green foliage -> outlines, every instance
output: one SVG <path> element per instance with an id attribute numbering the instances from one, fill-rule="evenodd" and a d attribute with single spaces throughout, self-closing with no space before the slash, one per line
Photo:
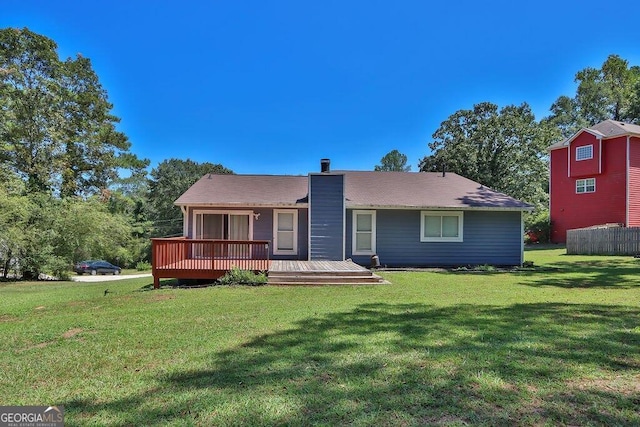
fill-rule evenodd
<path id="1" fill-rule="evenodd" d="M 53 40 L 26 29 L 7 28 L 0 30 L 0 98 L 2 102 L 0 121 L 0 138 L 3 148 L 0 160 L 4 161 L 25 181 L 29 192 L 56 193 L 63 197 L 94 194 L 105 188 L 116 178 L 119 168 L 139 173 L 148 165 L 148 160 L 141 160 L 129 152 L 130 144 L 125 135 L 115 129 L 119 119 L 111 114 L 112 106 L 93 69 L 90 60 L 79 55 L 75 59 L 60 60 L 56 51 L 57 45 Z"/>
<path id="2" fill-rule="evenodd" d="M 241 285 L 258 286 L 267 284 L 268 278 L 264 272 L 256 273 L 246 270 L 242 270 L 236 267 L 235 267 L 219 279 L 219 283 L 223 285 Z"/>
<path id="3" fill-rule="evenodd" d="M 608 119 L 633 123 L 640 123 L 640 67 L 636 66 L 629 67 L 629 62 L 616 55 L 609 55 L 600 69 L 588 67 L 577 72 L 574 80 L 578 84 L 575 96 L 571 97 L 563 95 L 557 99 L 551 107 L 551 115 L 544 120 L 559 129 L 564 137 L 569 137 L 580 129 Z"/>
<path id="4" fill-rule="evenodd" d="M 407 172 L 411 170 L 411 166 L 406 166 L 407 160 L 407 156 L 401 153 L 397 150 L 392 150 L 384 156 L 381 160 L 381 164 L 374 167 L 374 171 L 394 171 Z"/>
<path id="5" fill-rule="evenodd" d="M 525 243 L 549 243 L 550 241 L 551 229 L 550 214 L 548 209 L 539 209 L 525 216 Z"/>
<path id="6" fill-rule="evenodd" d="M 175 200 L 192 185 L 206 174 L 232 174 L 232 171 L 219 164 L 206 163 L 198 163 L 191 160 L 171 159 L 164 161 L 151 171 L 151 176 L 149 184 L 149 194 L 148 203 L 149 219 L 153 221 L 154 227 L 152 236 L 170 236 L 182 234 L 182 214 L 180 208 L 174 205 Z"/>
<path id="7" fill-rule="evenodd" d="M 137 271 L 149 271 L 152 269 L 152 265 L 148 262 L 144 261 L 139 261 L 136 265 L 136 267 L 135 267 Z"/>
<path id="8" fill-rule="evenodd" d="M 489 103 L 475 104 L 472 110 L 460 110 L 450 116 L 433 135 L 433 141 L 429 144 L 432 154 L 423 158 L 420 163 L 420 171 L 440 171 L 443 167 L 500 192 L 538 206 L 546 206 L 548 199 L 548 158 L 547 147 L 557 140 L 558 135 L 552 128 L 536 122 L 530 107 L 526 103 L 519 106 L 510 105 L 499 110 L 497 105 Z"/>

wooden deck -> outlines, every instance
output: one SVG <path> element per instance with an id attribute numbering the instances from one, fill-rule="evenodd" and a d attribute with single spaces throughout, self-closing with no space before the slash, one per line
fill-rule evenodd
<path id="1" fill-rule="evenodd" d="M 153 238 L 152 243 L 152 272 L 154 279 L 154 289 L 160 286 L 159 278 L 194 279 L 218 279 L 235 267 L 243 270 L 258 271 L 268 271 L 270 266 L 269 241 L 249 241 L 171 238 Z"/>
<path id="2" fill-rule="evenodd" d="M 213 280 L 221 277 L 233 268 L 258 272 L 267 270 L 270 284 L 293 285 L 356 284 L 386 283 L 384 280 L 367 269 L 350 261 L 316 261 L 270 260 L 269 241 L 242 241 L 172 238 L 153 238 L 152 243 L 152 271 L 155 289 L 159 287 L 161 278 L 191 279 L 202 279 Z"/>
<path id="3" fill-rule="evenodd" d="M 373 284 L 388 283 L 378 276 L 374 274 L 369 270 L 349 260 L 345 261 L 318 261 L 272 260 L 268 274 L 269 280 L 269 284 L 276 285 L 316 285 L 339 284 Z"/>
<path id="4" fill-rule="evenodd" d="M 272 260 L 271 263 L 270 272 L 276 273 L 285 272 L 368 272 L 369 270 L 351 261 L 310 261 L 288 260 Z"/>

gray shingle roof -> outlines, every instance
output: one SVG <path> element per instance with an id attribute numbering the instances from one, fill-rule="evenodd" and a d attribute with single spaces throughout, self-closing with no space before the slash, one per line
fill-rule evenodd
<path id="1" fill-rule="evenodd" d="M 248 175 L 225 175 L 209 174 L 204 176 L 192 186 L 175 201 L 176 205 L 222 206 L 229 205 L 248 206 L 290 206 L 299 203 L 306 203 L 306 198 L 308 191 L 308 181 L 307 176 Z"/>
<path id="2" fill-rule="evenodd" d="M 438 172 L 414 172 L 337 171 L 332 174 L 345 174 L 345 194 L 347 207 L 409 208 L 496 209 L 530 209 L 530 205 L 490 189 L 454 173 L 447 173 L 444 177 Z M 308 176 L 248 175 L 211 175 L 204 176 L 189 189 L 176 201 L 176 205 L 215 206 L 298 206 L 307 204 Z"/>
<path id="3" fill-rule="evenodd" d="M 605 120 L 590 127 L 582 129 L 570 137 L 557 143 L 552 144 L 549 148 L 551 150 L 568 146 L 570 142 L 574 140 L 580 133 L 587 131 L 603 139 L 613 138 L 628 135 L 640 136 L 640 126 L 638 125 L 611 120 Z"/>

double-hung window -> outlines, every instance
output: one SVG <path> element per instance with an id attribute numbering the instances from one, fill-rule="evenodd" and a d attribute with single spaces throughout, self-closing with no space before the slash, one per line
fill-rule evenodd
<path id="1" fill-rule="evenodd" d="M 596 186 L 595 178 L 588 178 L 586 179 L 577 179 L 576 182 L 576 193 L 579 194 L 587 193 L 591 193 L 595 192 L 595 184 Z"/>
<path id="2" fill-rule="evenodd" d="M 274 210 L 273 232 L 274 244 L 273 253 L 277 255 L 296 255 L 298 252 L 297 244 L 298 216 L 298 211 L 290 209 L 288 210 L 279 210 Z"/>
<path id="3" fill-rule="evenodd" d="M 353 217 L 352 250 L 353 255 L 372 255 L 376 253 L 376 212 L 372 210 L 353 210 Z"/>
<path id="4" fill-rule="evenodd" d="M 463 242 L 463 212 L 457 211 L 421 211 L 420 241 L 425 242 Z"/>

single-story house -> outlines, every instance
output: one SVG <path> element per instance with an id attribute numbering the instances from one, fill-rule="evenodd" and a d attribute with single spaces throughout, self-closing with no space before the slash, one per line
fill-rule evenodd
<path id="1" fill-rule="evenodd" d="M 316 260 L 339 261 L 350 259 L 361 265 L 370 265 L 374 254 L 383 266 L 521 265 L 523 261 L 523 213 L 532 209 L 530 205 L 498 192 L 454 173 L 430 172 L 331 171 L 328 159 L 321 162 L 321 171 L 303 176 L 269 175 L 205 175 L 176 200 L 184 215 L 184 237 L 173 241 L 182 247 L 168 261 L 177 262 L 184 258 L 205 259 Z M 171 239 L 154 239 L 154 264 L 168 263 L 167 256 L 162 262 L 156 255 L 160 253 L 171 253 Z M 175 268 L 158 277 L 190 277 Z M 207 242 L 217 242 L 218 248 L 193 247 L 193 242 L 203 245 Z M 268 262 L 252 268 L 250 263 L 245 263 L 250 269 L 268 270 Z"/>

